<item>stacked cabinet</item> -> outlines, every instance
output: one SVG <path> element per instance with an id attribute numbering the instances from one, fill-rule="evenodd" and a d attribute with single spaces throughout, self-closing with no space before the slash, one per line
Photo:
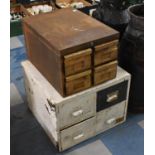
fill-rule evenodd
<path id="1" fill-rule="evenodd" d="M 70 8 L 68 9 L 61 9 L 51 14 L 41 14 L 41 15 L 29 18 L 24 18 L 23 23 L 23 27 L 25 38 L 28 56 L 29 59 L 32 63 L 43 75 L 53 86 L 62 96 L 66 96 L 71 95 L 91 87 L 102 83 L 116 77 L 117 67 L 117 59 L 118 43 L 119 33 L 113 29 L 96 20 L 91 17 L 86 15 L 79 11 Z"/>
<path id="2" fill-rule="evenodd" d="M 96 135 L 113 127 L 122 123 L 126 120 L 127 109 L 128 103 L 128 98 L 130 83 L 130 75 L 125 71 L 118 66 L 117 71 L 116 78 L 108 81 L 104 83 L 78 93 L 71 95 L 67 97 L 62 97 L 57 91 L 46 79 L 29 60 L 22 63 L 24 71 L 24 75 L 26 92 L 28 101 L 28 105 L 32 112 L 47 134 L 55 146 L 61 151 L 65 150 L 87 139 Z"/>

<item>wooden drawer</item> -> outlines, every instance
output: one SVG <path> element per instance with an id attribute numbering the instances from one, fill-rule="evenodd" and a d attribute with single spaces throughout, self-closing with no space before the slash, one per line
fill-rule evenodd
<path id="1" fill-rule="evenodd" d="M 95 116 L 96 112 L 96 95 L 94 94 L 90 94 L 86 95 L 83 95 L 79 98 L 75 98 L 73 103 L 73 100 L 71 100 L 66 103 L 62 104 L 60 108 L 59 119 L 61 120 L 60 124 L 60 128 L 61 130 L 69 126 L 73 125 L 91 117 Z"/>
<path id="2" fill-rule="evenodd" d="M 91 86 L 91 70 L 89 70 L 78 74 L 67 77 L 66 78 L 66 95 L 70 95 L 72 94 L 88 88 Z"/>
<path id="3" fill-rule="evenodd" d="M 89 47 L 89 49 L 83 50 L 82 51 L 71 54 L 64 56 L 64 60 L 65 74 L 66 76 L 74 74 L 79 72 L 84 71 L 88 69 L 90 69 L 91 65 L 91 55 L 92 51 Z"/>
<path id="4" fill-rule="evenodd" d="M 94 136 L 95 132 L 95 123 L 96 117 L 92 117 L 94 118 L 91 118 L 83 122 L 73 126 L 60 132 L 61 142 L 61 146 L 62 150 L 64 150 L 68 148 L 85 140 L 93 136 Z"/>
<path id="5" fill-rule="evenodd" d="M 97 112 L 109 107 L 121 102 L 125 100 L 126 100 L 127 96 L 128 81 L 126 80 L 122 82 L 117 84 L 105 89 L 98 92 L 97 93 Z"/>
<path id="6" fill-rule="evenodd" d="M 108 80 L 112 79 L 116 77 L 117 69 L 117 61 L 112 61 L 112 62 L 105 64 L 101 66 L 95 68 L 94 71 L 94 83 L 95 85 L 98 84 L 102 83 Z"/>
<path id="7" fill-rule="evenodd" d="M 104 110 L 97 113 L 96 120 L 96 130 L 97 134 L 102 132 L 115 126 L 124 121 L 126 116 L 125 111 L 127 104 L 126 106 L 126 101 L 125 101 L 123 102 L 122 102 L 118 104 L 108 108 Z"/>
<path id="8" fill-rule="evenodd" d="M 117 59 L 118 50 L 117 43 L 118 45 L 118 40 L 114 40 L 114 41 L 104 44 L 100 45 L 95 47 L 94 60 L 94 64 L 95 66 L 98 65 L 111 61 Z"/>

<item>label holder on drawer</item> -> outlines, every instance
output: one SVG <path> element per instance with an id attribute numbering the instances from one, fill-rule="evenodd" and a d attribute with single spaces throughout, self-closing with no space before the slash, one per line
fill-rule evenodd
<path id="1" fill-rule="evenodd" d="M 107 100 L 105 100 L 109 103 L 113 103 L 112 102 L 118 99 L 119 94 L 119 90 L 117 90 L 109 94 L 107 94 Z"/>
<path id="2" fill-rule="evenodd" d="M 78 110 L 72 113 L 72 116 L 75 117 L 81 116 L 83 114 L 83 110 L 81 109 L 79 110 Z"/>
<path id="3" fill-rule="evenodd" d="M 84 137 L 84 133 L 82 131 L 81 133 L 73 137 L 74 142 L 75 141 L 80 139 Z"/>

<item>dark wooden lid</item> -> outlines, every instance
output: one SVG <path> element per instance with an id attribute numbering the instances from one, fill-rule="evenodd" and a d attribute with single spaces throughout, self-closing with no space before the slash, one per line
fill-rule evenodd
<path id="1" fill-rule="evenodd" d="M 90 47 L 93 44 L 97 45 L 98 44 L 106 42 L 111 40 L 118 39 L 119 35 L 119 33 L 115 30 L 91 17 L 79 11 L 70 9 L 62 9 L 50 14 L 44 14 L 37 16 L 29 18 L 26 18 L 23 20 L 25 24 L 31 28 L 38 36 L 39 37 L 45 40 L 47 44 L 57 51 L 57 54 L 63 55 Z"/>

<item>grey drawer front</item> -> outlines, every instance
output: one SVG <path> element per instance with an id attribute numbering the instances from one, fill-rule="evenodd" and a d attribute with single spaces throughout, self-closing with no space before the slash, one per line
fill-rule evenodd
<path id="1" fill-rule="evenodd" d="M 123 122 L 125 119 L 126 114 L 125 113 L 126 105 L 127 105 L 126 101 L 119 103 L 113 106 L 101 111 L 97 113 L 96 120 L 96 132 L 97 134 L 105 131 Z"/>
<path id="2" fill-rule="evenodd" d="M 59 114 L 60 122 L 60 128 L 61 130 L 65 128 L 80 122 L 91 117 L 95 116 L 96 112 L 96 104 L 95 102 L 96 98 L 95 94 L 91 94 L 91 96 L 89 95 L 83 95 L 79 98 L 77 98 L 61 105 Z"/>
<path id="3" fill-rule="evenodd" d="M 102 90 L 97 93 L 97 112 L 103 110 L 107 108 L 123 101 L 126 100 L 127 95 L 127 91 L 128 81 L 126 81 L 128 80 L 124 81 L 120 83 L 110 87 L 106 89 Z"/>
<path id="4" fill-rule="evenodd" d="M 89 119 L 84 121 L 85 122 L 82 122 L 71 127 L 61 131 L 60 133 L 61 139 L 61 149 L 64 150 L 81 142 L 95 135 L 95 129 L 96 121 L 96 117 L 93 117 Z"/>

